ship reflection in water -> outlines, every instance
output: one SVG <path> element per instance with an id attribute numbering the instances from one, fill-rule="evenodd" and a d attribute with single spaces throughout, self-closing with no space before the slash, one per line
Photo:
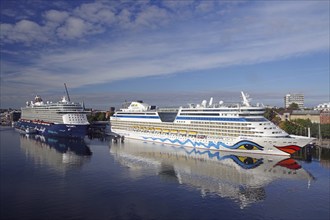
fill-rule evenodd
<path id="1" fill-rule="evenodd" d="M 61 171 L 65 171 L 68 169 L 76 167 L 81 167 L 85 163 L 89 161 L 92 154 L 91 149 L 85 144 L 84 139 L 78 138 L 63 138 L 49 137 L 38 135 L 25 135 L 21 134 L 20 139 L 20 143 L 21 149 L 25 152 L 26 156 L 33 159 L 36 164 L 47 165 L 56 170 Z"/>
<path id="2" fill-rule="evenodd" d="M 156 174 L 166 181 L 174 181 L 200 190 L 202 196 L 208 196 L 217 195 L 224 198 L 228 198 L 232 199 L 238 203 L 240 208 L 244 208 L 253 203 L 265 200 L 266 196 L 265 187 L 272 182 L 279 179 L 306 180 L 306 187 L 309 187 L 310 183 L 314 178 L 311 174 L 302 168 L 294 159 L 284 156 L 275 156 L 247 154 L 242 154 L 219 151 L 202 150 L 182 147 L 147 143 L 131 140 L 127 140 L 126 143 L 112 143 L 110 147 L 110 153 L 124 166 L 129 167 L 131 178 L 138 178 L 147 175 L 152 175 Z"/>

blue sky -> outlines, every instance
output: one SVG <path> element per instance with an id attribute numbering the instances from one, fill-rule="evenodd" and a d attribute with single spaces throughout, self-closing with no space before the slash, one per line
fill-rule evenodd
<path id="1" fill-rule="evenodd" d="M 75 101 L 84 101 L 86 106 L 101 109 L 118 106 L 125 100 L 141 99 L 148 103 L 163 106 L 175 106 L 193 102 L 199 102 L 212 96 L 215 101 L 240 101 L 240 90 L 250 94 L 254 101 L 269 105 L 283 106 L 283 96 L 288 93 L 303 93 L 305 97 L 305 105 L 310 107 L 325 102 L 329 102 L 330 85 L 329 72 L 329 1 L 195 1 L 44 1 L 2 0 L 1 5 L 1 108 L 20 107 L 38 94 L 45 100 L 55 101 L 65 94 L 63 83 L 68 85 L 71 98 Z"/>

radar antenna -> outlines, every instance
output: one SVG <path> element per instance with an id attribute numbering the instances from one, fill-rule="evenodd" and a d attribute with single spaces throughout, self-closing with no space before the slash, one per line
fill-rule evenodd
<path id="1" fill-rule="evenodd" d="M 67 88 L 66 83 L 64 83 L 65 88 L 68 100 L 70 103 L 70 99 L 69 94 Z"/>

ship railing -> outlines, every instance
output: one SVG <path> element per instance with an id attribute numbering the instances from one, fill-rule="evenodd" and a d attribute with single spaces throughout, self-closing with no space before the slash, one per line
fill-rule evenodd
<path id="1" fill-rule="evenodd" d="M 178 112 L 179 110 L 179 108 L 165 107 L 160 108 L 156 109 L 160 112 Z"/>

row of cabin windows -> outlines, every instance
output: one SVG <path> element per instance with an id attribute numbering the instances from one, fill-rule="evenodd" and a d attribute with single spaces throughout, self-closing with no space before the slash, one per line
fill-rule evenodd
<path id="1" fill-rule="evenodd" d="M 235 131 L 237 132 L 226 130 L 222 130 L 224 131 L 214 132 L 205 132 L 202 131 L 196 132 L 200 135 L 206 135 L 210 137 L 210 138 L 214 137 L 215 138 L 219 137 L 228 136 L 236 137 L 244 135 L 247 136 L 260 136 L 254 134 L 256 133 L 247 131 L 239 132 Z M 154 130 L 142 129 L 135 129 L 131 127 L 121 126 L 112 126 L 112 129 L 126 130 L 130 131 L 143 132 L 147 133 L 164 134 L 171 134 L 171 132 L 170 131 L 166 132 Z M 184 134 L 179 132 L 174 135 L 179 136 L 197 136 L 189 134 L 189 132 Z"/>
<path id="2" fill-rule="evenodd" d="M 215 124 L 210 123 L 198 122 L 188 124 L 168 123 L 161 123 L 133 121 L 115 120 L 111 120 L 111 125 L 118 124 L 128 125 L 137 126 L 143 126 L 158 127 L 175 128 L 182 129 L 195 127 L 206 128 L 212 128 L 210 129 L 219 128 L 225 128 L 223 127 L 229 128 L 233 128 L 233 127 L 237 128 L 246 129 L 251 129 L 249 130 L 255 129 L 255 127 L 251 127 L 251 124 L 241 123 L 213 123 Z"/>
<path id="3" fill-rule="evenodd" d="M 111 122 L 112 127 L 121 127 L 125 129 L 132 130 L 130 129 L 145 130 L 157 130 L 157 128 L 167 130 L 179 130 L 177 131 L 184 130 L 197 130 L 200 132 L 212 133 L 226 132 L 237 133 L 241 133 L 252 134 L 257 132 L 251 131 L 250 132 L 251 128 L 247 128 L 245 127 L 241 128 L 237 127 L 232 127 L 212 128 L 205 127 L 191 126 L 182 127 L 174 126 L 152 126 L 144 124 L 143 125 L 127 123 L 115 123 Z"/>

